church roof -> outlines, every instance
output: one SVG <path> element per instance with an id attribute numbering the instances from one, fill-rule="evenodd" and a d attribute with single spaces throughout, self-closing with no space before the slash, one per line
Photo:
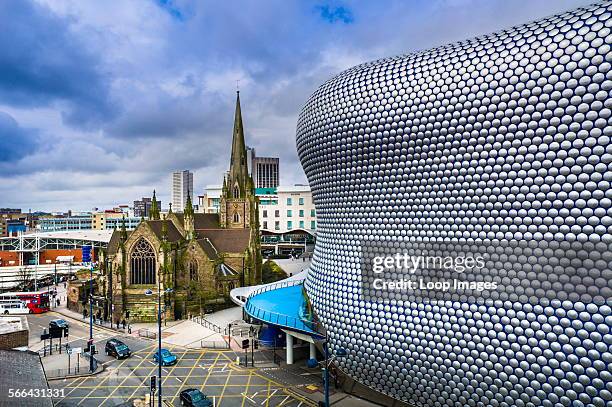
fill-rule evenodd
<path id="1" fill-rule="evenodd" d="M 117 229 L 113 231 L 112 235 L 107 247 L 107 252 L 111 255 L 117 253 L 118 250 L 121 237 L 121 231 Z M 125 231 L 128 233 L 128 237 L 129 235 L 130 231 Z"/>
<path id="2" fill-rule="evenodd" d="M 248 248 L 250 237 L 250 231 L 247 229 L 202 229 L 196 231 L 199 238 L 198 241 L 208 239 L 217 252 L 237 253 L 241 253 Z"/>
<path id="3" fill-rule="evenodd" d="M 238 275 L 238 272 L 228 265 L 224 263 L 221 263 L 216 266 L 215 270 L 217 275 L 223 277 L 235 276 Z"/>
<path id="4" fill-rule="evenodd" d="M 210 213 L 194 213 L 194 229 L 214 229 L 219 228 L 219 215 Z M 181 224 L 184 225 L 184 214 L 180 213 L 175 213 L 175 215 Z"/>
<path id="5" fill-rule="evenodd" d="M 215 260 L 218 259 L 218 253 L 217 251 L 208 238 L 200 238 L 202 239 L 197 239 L 197 241 L 200 246 L 211 260 Z"/>
<path id="6" fill-rule="evenodd" d="M 150 227 L 155 234 L 158 239 L 162 240 L 162 231 L 163 223 L 166 222 L 167 230 L 167 241 L 171 242 L 175 242 L 180 240 L 183 237 L 173 223 L 169 221 L 157 220 L 151 220 L 146 222 Z"/>

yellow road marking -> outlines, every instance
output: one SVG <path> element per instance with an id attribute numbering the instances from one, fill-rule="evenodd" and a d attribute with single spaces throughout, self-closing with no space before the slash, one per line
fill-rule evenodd
<path id="1" fill-rule="evenodd" d="M 218 403 L 220 404 L 223 398 L 225 392 L 228 385 L 229 380 L 233 371 L 232 370 L 228 370 L 228 374 L 226 378 L 226 380 L 224 384 L 220 396 L 219 394 Z"/>
<path id="2" fill-rule="evenodd" d="M 245 394 L 245 396 L 242 401 L 241 407 L 244 407 L 246 397 L 246 394 L 248 394 L 249 389 L 252 376 L 252 372 L 250 372 L 248 378 L 244 394 Z"/>
<path id="3" fill-rule="evenodd" d="M 145 355 L 137 366 L 138 367 L 139 367 L 146 361 L 148 362 L 153 352 L 157 351 L 157 347 L 152 347 L 150 351 L 149 352 L 148 351 L 146 357 Z M 131 375 L 130 376 L 126 376 L 124 380 L 119 384 L 115 390 L 110 393 L 107 397 L 107 399 L 112 397 L 116 392 L 119 388 L 120 389 L 127 380 L 127 379 L 131 377 L 136 377 Z M 130 394 L 130 400 L 133 395 L 133 392 L 131 396 Z M 138 377 L 135 378 L 139 379 Z"/>
<path id="4" fill-rule="evenodd" d="M 62 398 L 58 403 L 65 399 L 66 398 L 73 392 L 80 387 L 77 387 L 79 386 L 75 387 Z M 71 382 L 72 383 L 79 381 L 80 383 L 81 384 L 86 381 L 87 377 L 85 377 L 81 379 L 76 379 Z"/>
<path id="5" fill-rule="evenodd" d="M 180 393 L 182 389 L 186 384 L 186 382 L 191 376 L 196 366 L 199 366 L 200 361 L 202 357 L 206 354 L 206 350 L 200 353 L 200 354 L 193 364 L 187 376 L 184 377 L 184 381 L 182 382 L 180 387 L 176 394 L 172 397 L 171 404 L 173 404 L 175 400 Z"/>

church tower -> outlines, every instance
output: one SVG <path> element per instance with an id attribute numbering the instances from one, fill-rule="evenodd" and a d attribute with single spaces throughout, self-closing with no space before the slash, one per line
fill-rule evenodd
<path id="1" fill-rule="evenodd" d="M 230 167 L 224 178 L 223 187 L 220 205 L 220 223 L 223 228 L 238 228 L 242 229 L 251 228 L 257 229 L 256 225 L 251 224 L 256 221 L 256 203 L 253 182 L 248 170 L 246 146 L 241 111 L 239 92 L 237 92 L 230 163 Z"/>

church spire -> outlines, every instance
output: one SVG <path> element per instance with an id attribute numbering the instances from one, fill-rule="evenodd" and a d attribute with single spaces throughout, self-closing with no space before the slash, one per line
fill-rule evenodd
<path id="1" fill-rule="evenodd" d="M 243 197 L 245 193 L 246 180 L 248 176 L 247 156 L 242 117 L 241 110 L 239 91 L 237 91 L 232 143 L 232 147 L 229 172 L 231 183 L 227 186 L 228 194 L 235 198 Z"/>
<path id="2" fill-rule="evenodd" d="M 149 220 L 159 220 L 160 218 L 160 212 L 157 201 L 156 196 L 156 191 L 154 190 L 153 192 L 152 203 L 149 214 Z"/>
<path id="3" fill-rule="evenodd" d="M 237 90 L 237 95 L 235 111 L 233 134 L 231 158 L 230 167 L 238 165 L 246 165 L 246 149 L 243 126 L 239 93 Z"/>
<path id="4" fill-rule="evenodd" d="M 187 198 L 186 205 L 184 209 L 184 214 L 187 218 L 187 216 L 193 217 L 194 215 L 194 209 L 192 204 L 191 195 L 191 194 L 188 188 L 187 193 Z"/>
<path id="5" fill-rule="evenodd" d="M 123 215 L 122 218 L 120 230 L 120 238 L 122 242 L 125 242 L 127 239 L 127 234 L 125 222 L 125 215 Z"/>
<path id="6" fill-rule="evenodd" d="M 194 209 L 192 203 L 190 191 L 188 189 L 187 194 L 187 199 L 186 204 L 184 210 L 184 227 L 186 234 L 187 240 L 194 240 L 196 235 L 195 230 Z"/>

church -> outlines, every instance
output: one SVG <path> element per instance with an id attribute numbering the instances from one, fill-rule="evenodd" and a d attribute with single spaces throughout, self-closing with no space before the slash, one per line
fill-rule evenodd
<path id="1" fill-rule="evenodd" d="M 167 215 L 161 216 L 154 191 L 149 219 L 143 221 L 133 232 L 127 232 L 124 227 L 113 233 L 103 263 L 104 284 L 100 286 L 104 290 L 109 312 L 115 321 L 129 316 L 130 321 L 155 321 L 157 317 L 157 300 L 158 282 L 164 297 L 162 311 L 166 320 L 181 319 L 227 303 L 230 290 L 236 287 L 261 283 L 261 256 L 259 234 L 257 201 L 252 180 L 247 167 L 247 156 L 239 94 L 237 93 L 229 171 L 224 175 L 219 214 L 195 213 L 190 197 L 182 213 L 173 212 L 171 207 Z"/>

